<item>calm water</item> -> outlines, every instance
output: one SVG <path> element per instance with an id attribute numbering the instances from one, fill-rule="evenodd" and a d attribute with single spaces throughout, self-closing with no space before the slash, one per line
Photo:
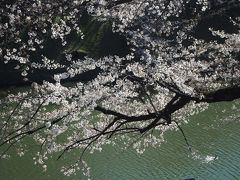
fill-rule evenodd
<path id="1" fill-rule="evenodd" d="M 111 147 L 107 147 L 100 153 L 95 153 L 85 157 L 90 165 L 92 178 L 94 180 L 170 180 L 174 179 L 179 180 L 191 177 L 201 180 L 240 180 L 240 101 L 234 101 L 236 102 L 212 104 L 208 110 L 198 115 L 192 117 L 189 123 L 182 126 L 183 129 L 193 149 L 194 154 L 191 155 L 188 150 L 181 134 L 178 130 L 166 133 L 166 142 L 156 149 L 151 148 L 147 149 L 143 155 L 138 155 L 135 151 L 130 148 L 126 151 L 121 151 L 119 146 Z M 47 172 L 42 172 L 42 169 L 33 165 L 32 159 L 39 147 L 32 145 L 30 151 L 23 157 L 17 157 L 13 156 L 10 160 L 0 160 L 0 180 L 59 180 L 72 180 L 87 179 L 79 174 L 69 177 L 63 176 L 59 171 L 60 165 L 64 164 L 71 160 L 75 156 L 67 157 L 57 162 L 54 157 L 48 163 L 49 168 Z"/>

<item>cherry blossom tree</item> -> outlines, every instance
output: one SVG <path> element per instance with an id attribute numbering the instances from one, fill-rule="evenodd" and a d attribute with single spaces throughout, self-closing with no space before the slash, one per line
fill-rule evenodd
<path id="1" fill-rule="evenodd" d="M 40 83 L 33 82 L 30 90 L 16 94 L 10 94 L 1 100 L 2 115 L 0 125 L 2 153 L 3 158 L 11 147 L 17 147 L 19 154 L 23 154 L 21 143 L 25 137 L 31 136 L 41 145 L 41 152 L 37 155 L 45 169 L 44 158 L 53 153 L 59 153 L 58 159 L 73 149 L 81 149 L 81 154 L 78 160 L 70 167 L 63 168 L 64 173 L 68 175 L 75 172 L 79 163 L 85 166 L 83 156 L 85 152 L 101 151 L 103 145 L 108 144 L 114 145 L 117 141 L 123 141 L 126 147 L 131 145 L 141 154 L 147 146 L 158 147 L 164 140 L 164 132 L 173 129 L 179 129 L 182 133 L 190 150 L 192 150 L 180 125 L 187 122 L 187 117 L 205 110 L 209 103 L 225 101 L 231 101 L 240 97 L 240 65 L 239 61 L 240 39 L 240 32 L 239 1 L 189 0 L 114 0 L 110 1 L 100 0 L 59 0 L 55 1 L 41 0 L 15 0 L 1 2 L 0 9 L 1 16 L 0 23 L 0 59 L 6 63 L 13 61 L 18 63 L 17 68 L 21 68 L 22 76 L 26 78 L 29 72 L 35 69 L 62 69 L 62 71 L 54 74 L 54 84 L 47 81 Z M 100 57 L 94 57 L 90 55 L 83 57 L 75 56 L 73 51 L 68 50 L 72 41 L 76 39 L 84 40 L 85 36 L 81 28 L 82 15 L 86 12 L 101 23 L 111 23 L 112 31 L 124 37 L 131 51 L 123 56 L 111 55 Z M 67 84 L 61 82 L 65 79 L 69 79 L 91 71 L 96 71 L 96 75 L 87 81 Z M 45 50 L 53 45 L 60 53 L 58 58 L 49 55 Z M 60 141 L 56 138 L 64 134 L 65 138 Z"/>

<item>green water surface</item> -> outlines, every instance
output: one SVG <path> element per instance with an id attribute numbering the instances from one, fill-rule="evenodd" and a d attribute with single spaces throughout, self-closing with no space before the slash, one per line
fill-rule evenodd
<path id="1" fill-rule="evenodd" d="M 199 180 L 240 180 L 240 101 L 231 102 L 211 104 L 208 110 L 190 118 L 189 124 L 181 125 L 192 147 L 194 153 L 192 154 L 189 152 L 183 137 L 179 131 L 173 131 L 166 133 L 165 137 L 166 141 L 160 147 L 155 149 L 150 147 L 142 155 L 138 155 L 132 148 L 122 152 L 120 145 L 105 147 L 102 152 L 98 152 L 85 156 L 85 158 L 91 168 L 91 179 L 96 180 L 174 180 L 181 180 L 192 177 Z M 48 168 L 47 172 L 43 172 L 41 167 L 33 164 L 33 158 L 39 147 L 33 144 L 25 156 L 21 157 L 15 156 L 14 150 L 10 153 L 14 156 L 8 160 L 0 160 L 0 180 L 79 180 L 87 178 L 78 173 L 74 176 L 66 177 L 59 170 L 60 166 L 74 159 L 78 154 L 67 156 L 58 161 L 54 157 L 48 161 Z"/>

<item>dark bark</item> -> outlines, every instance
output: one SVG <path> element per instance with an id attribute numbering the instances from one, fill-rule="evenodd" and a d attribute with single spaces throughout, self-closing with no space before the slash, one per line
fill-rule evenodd
<path id="1" fill-rule="evenodd" d="M 236 99 L 239 99 L 240 97 L 240 87 L 231 87 L 229 88 L 221 89 L 211 93 L 207 94 L 205 98 L 201 100 L 198 101 L 202 102 L 206 102 L 211 103 L 215 102 L 228 101 L 232 101 Z"/>

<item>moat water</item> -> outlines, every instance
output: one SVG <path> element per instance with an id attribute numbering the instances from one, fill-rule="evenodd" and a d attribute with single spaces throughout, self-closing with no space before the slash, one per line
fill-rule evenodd
<path id="1" fill-rule="evenodd" d="M 91 168 L 91 179 L 95 180 L 183 180 L 189 178 L 194 178 L 198 180 L 236 180 L 240 179 L 240 100 L 237 101 L 211 104 L 207 110 L 197 115 L 191 117 L 188 124 L 181 125 L 192 147 L 193 153 L 189 152 L 183 137 L 179 131 L 175 131 L 167 132 L 165 136 L 166 141 L 158 148 L 149 148 L 141 155 L 137 154 L 134 150 L 130 148 L 126 151 L 122 151 L 120 145 L 105 147 L 102 152 L 98 152 L 86 156 L 85 158 Z M 71 156 L 58 161 L 54 158 L 48 161 L 48 169 L 45 173 L 40 166 L 33 165 L 33 158 L 39 147 L 35 145 L 32 145 L 26 155 L 22 157 L 15 156 L 15 152 L 11 150 L 12 158 L 0 160 L 0 180 L 71 180 L 88 179 L 82 176 L 80 172 L 73 176 L 68 177 L 63 175 L 59 170 L 60 166 L 71 159 Z"/>

